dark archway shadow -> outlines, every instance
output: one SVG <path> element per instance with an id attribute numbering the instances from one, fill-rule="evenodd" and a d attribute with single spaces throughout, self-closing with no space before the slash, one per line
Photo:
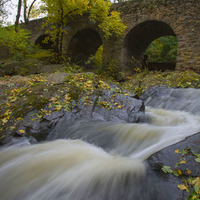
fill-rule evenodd
<path id="1" fill-rule="evenodd" d="M 67 55 L 71 58 L 71 62 L 77 64 L 84 64 L 89 58 L 91 56 L 95 55 L 95 54 L 98 49 L 102 44 L 102 40 L 98 32 L 92 29 L 87 28 L 77 32 L 73 37 L 70 42 Z"/>
<path id="2" fill-rule="evenodd" d="M 50 38 L 50 36 L 46 34 L 39 36 L 37 40 L 36 39 L 35 44 L 41 47 L 41 49 L 48 50 L 49 49 L 53 49 L 54 51 L 55 47 L 54 42 L 47 38 Z M 45 39 L 48 39 L 46 42 Z"/>
<path id="3" fill-rule="evenodd" d="M 176 38 L 176 35 L 172 28 L 167 24 L 163 22 L 154 20 L 150 20 L 144 22 L 137 25 L 132 29 L 130 31 L 126 36 L 124 41 L 123 48 L 123 61 L 122 59 L 123 66 L 125 66 L 130 69 L 129 70 L 133 71 L 132 70 L 131 68 L 135 65 L 134 64 L 138 65 L 142 63 L 144 58 L 144 54 L 147 48 L 154 40 L 163 36 L 175 36 Z"/>

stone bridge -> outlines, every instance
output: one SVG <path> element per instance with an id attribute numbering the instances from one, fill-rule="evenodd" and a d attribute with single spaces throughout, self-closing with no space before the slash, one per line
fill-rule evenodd
<path id="1" fill-rule="evenodd" d="M 200 0 L 146 0 L 140 1 L 136 0 L 127 2 L 115 4 L 112 5 L 112 9 L 121 12 L 121 18 L 127 26 L 125 33 L 121 37 L 115 38 L 105 39 L 104 34 L 98 28 L 97 24 L 93 23 L 85 17 L 78 17 L 72 21 L 65 28 L 69 34 L 64 35 L 63 51 L 65 55 L 70 56 L 74 62 L 84 59 L 87 60 L 90 55 L 94 55 L 99 46 L 103 44 L 103 59 L 105 63 L 113 61 L 118 63 L 122 71 L 130 71 L 132 66 L 132 58 L 140 60 L 142 57 L 149 44 L 156 39 L 162 36 L 175 36 L 178 40 L 178 48 L 176 65 L 176 69 L 194 68 L 195 69 L 200 70 Z M 47 36 L 45 32 L 46 30 L 41 28 L 42 21 L 46 19 L 42 19 L 38 20 L 34 20 L 29 23 L 28 28 L 32 31 L 31 40 L 36 43 L 40 43 Z"/>

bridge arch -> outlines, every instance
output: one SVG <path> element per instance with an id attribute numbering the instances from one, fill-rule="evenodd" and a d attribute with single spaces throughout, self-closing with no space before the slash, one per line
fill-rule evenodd
<path id="1" fill-rule="evenodd" d="M 54 49 L 54 42 L 48 39 L 51 37 L 47 34 L 42 34 L 44 35 L 41 35 L 36 39 L 35 44 L 40 46 L 42 50 L 43 49 L 47 49 L 45 50 L 50 49 Z M 45 42 L 44 42 L 46 38 L 47 39 L 49 40 Z"/>
<path id="2" fill-rule="evenodd" d="M 80 30 L 75 34 L 74 35 L 69 43 L 67 54 L 71 59 L 72 62 L 75 63 L 79 64 L 83 64 L 88 60 L 90 56 L 95 55 L 96 52 L 103 42 L 101 37 L 97 31 L 91 28 L 83 28 L 85 29 Z"/>
<path id="3" fill-rule="evenodd" d="M 173 36 L 177 37 L 174 31 L 169 24 L 166 23 L 161 21 L 153 20 L 148 20 L 138 24 L 129 31 L 124 40 L 122 49 L 123 59 L 123 65 L 130 67 L 133 65 L 134 60 L 141 61 L 147 48 L 154 40 L 159 38 L 163 36 Z"/>
<path id="4" fill-rule="evenodd" d="M 120 16 L 122 20 L 127 26 L 126 33 L 118 38 L 114 37 L 108 39 L 104 38 L 103 32 L 99 30 L 98 23 L 95 23 L 89 19 L 87 15 L 81 16 L 77 16 L 70 20 L 64 28 L 68 32 L 63 35 L 63 55 L 67 56 L 69 50 L 69 53 L 74 55 L 68 46 L 74 46 L 70 44 L 75 34 L 84 29 L 92 29 L 100 35 L 103 45 L 103 61 L 106 65 L 112 60 L 119 64 L 121 70 L 124 71 L 130 72 L 128 64 L 130 64 L 127 60 L 133 56 L 139 58 L 145 50 L 148 45 L 154 40 L 162 36 L 175 36 L 178 40 L 178 45 L 176 63 L 176 69 L 194 69 L 200 72 L 200 28 L 199 23 L 200 19 L 200 15 L 198 15 L 200 8 L 199 0 L 185 0 L 184 3 L 180 0 L 164 1 L 156 0 L 152 2 L 144 0 L 145 1 L 130 1 L 113 4 L 111 10 L 122 11 Z M 38 37 L 42 35 L 51 28 L 51 25 L 41 29 L 42 24 L 46 19 L 31 20 L 25 27 L 31 31 L 30 40 L 34 43 Z M 131 42 L 135 46 L 139 45 L 140 43 L 136 41 L 134 43 L 134 37 L 138 39 L 141 43 L 141 48 L 138 47 L 137 51 L 132 47 Z M 136 34 L 137 30 L 143 30 L 137 32 L 142 32 L 140 35 Z M 148 27 L 147 31 L 144 27 Z"/>

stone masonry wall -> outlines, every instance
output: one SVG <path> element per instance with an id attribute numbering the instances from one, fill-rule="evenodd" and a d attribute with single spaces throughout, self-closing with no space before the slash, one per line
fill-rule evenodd
<path id="1" fill-rule="evenodd" d="M 35 43 L 35 42 L 40 36 L 45 34 L 45 32 L 47 29 L 47 27 L 43 28 L 43 23 L 45 22 L 45 18 L 40 18 L 42 19 L 38 19 L 30 21 L 29 22 L 27 25 L 22 24 L 22 28 L 23 26 L 27 29 L 31 31 L 31 33 L 30 38 L 33 43 Z"/>
<path id="2" fill-rule="evenodd" d="M 146 46 L 159 37 L 167 35 L 175 35 L 178 39 L 178 47 L 176 69 L 194 68 L 200 71 L 200 0 L 139 0 L 135 1 L 131 1 L 112 5 L 112 10 L 117 10 L 121 12 L 121 17 L 123 21 L 127 26 L 125 33 L 119 38 L 111 38 L 107 40 L 103 37 L 103 33 L 98 29 L 97 24 L 93 23 L 85 17 L 80 17 L 70 22 L 70 24 L 65 27 L 68 32 L 64 37 L 63 53 L 67 55 L 70 42 L 75 34 L 83 29 L 88 28 L 96 31 L 99 35 L 101 37 L 104 48 L 103 58 L 105 62 L 113 60 L 117 61 L 120 65 L 122 70 L 126 71 L 126 69 L 132 67 L 127 64 L 130 57 L 131 53 L 127 47 L 132 43 L 137 43 L 138 47 L 138 52 L 137 52 L 137 47 L 133 47 L 136 54 L 140 55 L 142 51 L 145 51 Z M 29 23 L 28 27 L 32 32 L 31 39 L 34 43 L 37 38 L 45 33 L 45 30 L 41 28 L 42 21 L 46 19 L 41 19 L 39 20 L 34 20 Z M 137 26 L 136 30 L 140 30 L 139 32 L 134 31 Z M 136 37 L 135 39 L 130 37 L 132 36 Z"/>
<path id="3" fill-rule="evenodd" d="M 170 26 L 174 32 L 178 39 L 177 65 L 177 69 L 184 68 L 194 68 L 200 70 L 200 0 L 165 0 L 149 1 L 142 1 L 134 2 L 132 1 L 113 5 L 113 9 L 116 10 L 121 11 L 121 17 L 123 21 L 127 26 L 127 29 L 124 35 L 116 42 L 113 40 L 108 41 L 105 45 L 105 50 L 104 54 L 106 59 L 114 58 L 118 59 L 121 64 L 122 69 L 127 66 L 123 66 L 123 57 L 126 57 L 123 52 L 124 44 L 124 40 L 127 34 L 137 25 L 150 20 L 154 20 L 158 21 L 163 22 Z"/>

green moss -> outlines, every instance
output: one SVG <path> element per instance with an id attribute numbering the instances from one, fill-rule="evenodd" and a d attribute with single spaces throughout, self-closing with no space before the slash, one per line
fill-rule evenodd
<path id="1" fill-rule="evenodd" d="M 34 82 L 36 83 L 32 83 L 31 86 L 32 87 L 36 87 L 42 85 L 44 85 L 44 83 L 40 82 Z M 41 91 L 39 90 L 44 88 L 37 88 L 38 91 Z"/>
<path id="2" fill-rule="evenodd" d="M 16 104 L 12 105 L 11 109 L 13 112 L 13 117 L 17 118 L 19 117 L 23 117 L 28 113 L 31 111 L 35 110 L 39 110 L 45 107 L 45 105 L 50 101 L 47 98 L 39 96 L 39 95 L 34 94 L 30 94 L 25 98 L 27 99 L 20 99 Z"/>
<path id="3" fill-rule="evenodd" d="M 128 77 L 129 81 L 126 82 L 122 84 L 123 89 L 133 92 L 134 92 L 139 95 L 150 87 L 158 85 L 163 86 L 171 87 L 186 88 L 190 87 L 195 88 L 200 88 L 200 81 L 199 83 L 200 78 L 200 74 L 198 74 L 192 71 L 186 71 L 182 72 L 178 71 L 156 72 L 151 72 L 146 70 L 142 71 L 139 68 L 136 73 L 131 76 L 133 77 Z"/>
<path id="4" fill-rule="evenodd" d="M 78 101 L 81 95 L 82 93 L 83 95 L 84 91 L 82 88 L 76 86 L 72 86 L 69 90 L 69 92 L 68 93 L 72 100 Z"/>
<path id="5" fill-rule="evenodd" d="M 26 68 L 20 68 L 18 72 L 19 75 L 24 76 L 28 74 L 28 69 Z"/>

